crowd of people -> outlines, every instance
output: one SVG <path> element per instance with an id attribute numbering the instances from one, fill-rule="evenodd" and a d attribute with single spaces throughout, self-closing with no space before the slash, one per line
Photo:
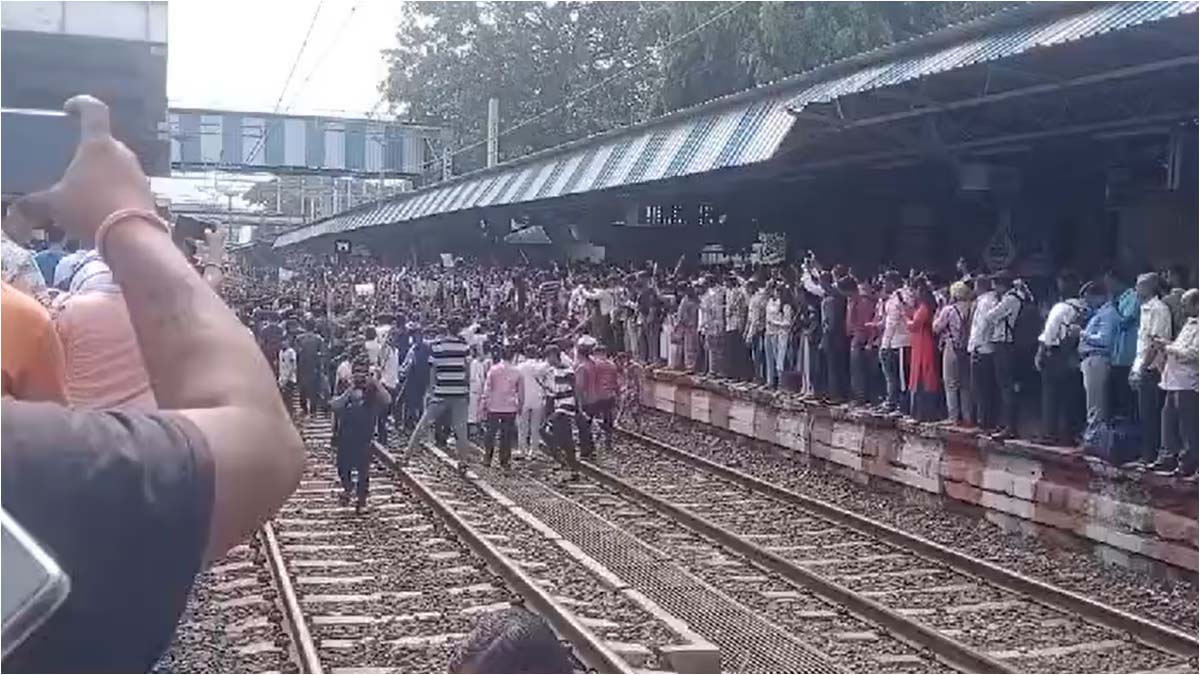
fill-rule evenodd
<path id="1" fill-rule="evenodd" d="M 365 378 L 374 373 L 392 404 L 379 407 L 378 418 L 390 413 L 397 428 L 424 430 L 445 416 L 458 432 L 478 424 L 489 452 L 499 435 L 501 464 L 507 466 L 510 446 L 525 458 L 537 447 L 544 423 L 549 447 L 563 453 L 569 467 L 576 443 L 590 456 L 596 422 L 608 429 L 621 391 L 634 396 L 623 358 L 654 367 L 794 391 L 819 403 L 970 429 L 1000 441 L 1020 436 L 1051 446 L 1081 447 L 1109 462 L 1196 478 L 1196 290 L 1188 290 L 1188 270 L 1182 266 L 1130 280 L 1113 270 L 1088 281 L 1065 269 L 1042 292 L 1006 271 L 982 274 L 961 259 L 946 273 L 885 270 L 872 276 L 844 266 L 824 266 L 809 252 L 799 264 L 769 268 L 691 270 L 584 263 L 548 267 L 438 264 L 394 269 L 357 259 L 332 269 L 327 261 L 304 255 L 287 261 L 290 277 L 277 293 L 266 293 L 273 280 L 262 278 L 252 286 L 265 295 L 243 299 L 266 355 L 274 360 L 284 340 L 298 349 L 299 375 L 281 361 L 285 381 L 295 377 L 307 407 L 340 392 L 357 358 Z M 436 384 L 428 418 L 426 392 L 430 378 L 453 378 L 453 389 Z M 463 365 L 445 373 L 446 357 Z M 380 424 L 377 435 L 386 442 L 387 426 Z"/>

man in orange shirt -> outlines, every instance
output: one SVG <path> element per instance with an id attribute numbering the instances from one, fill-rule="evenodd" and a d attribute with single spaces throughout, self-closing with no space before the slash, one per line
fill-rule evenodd
<path id="1" fill-rule="evenodd" d="M 0 321 L 3 347 L 0 359 L 2 370 L 0 393 L 20 400 L 66 402 L 64 378 L 64 362 L 61 344 L 51 322 L 48 312 L 37 301 L 5 282 L 1 282 L 3 287 L 0 293 Z"/>

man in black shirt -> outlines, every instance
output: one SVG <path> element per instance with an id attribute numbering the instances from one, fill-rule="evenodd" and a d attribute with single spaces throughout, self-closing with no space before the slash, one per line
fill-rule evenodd
<path id="1" fill-rule="evenodd" d="M 149 670 L 168 643 L 198 569 L 250 535 L 296 489 L 303 467 L 304 447 L 285 410 L 269 368 L 250 334 L 183 256 L 155 212 L 153 194 L 134 154 L 110 136 L 107 106 L 89 97 L 76 97 L 67 106 L 82 117 L 81 143 L 71 164 L 54 190 L 22 198 L 44 223 L 54 222 L 81 240 L 94 241 L 121 286 L 154 393 L 163 410 L 155 413 L 75 410 L 53 404 L 3 400 L 1 422 L 3 507 L 45 548 L 71 578 L 71 592 L 63 605 L 3 662 L 4 671 L 128 672 Z"/>

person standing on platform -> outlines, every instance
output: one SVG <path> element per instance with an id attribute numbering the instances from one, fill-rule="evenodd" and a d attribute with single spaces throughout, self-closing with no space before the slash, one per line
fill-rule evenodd
<path id="1" fill-rule="evenodd" d="M 733 378 L 746 379 L 748 375 L 748 361 L 746 344 L 742 337 L 746 326 L 748 296 L 735 275 L 731 272 L 725 278 L 725 335 L 724 339 L 726 375 Z"/>
<path id="2" fill-rule="evenodd" d="M 847 400 L 849 365 L 849 339 L 846 329 L 848 303 L 847 296 L 849 292 L 848 278 L 838 279 L 835 286 L 833 275 L 829 272 L 822 272 L 820 276 L 821 300 L 821 337 L 820 348 L 825 360 L 826 374 L 824 391 L 828 402 L 834 405 L 840 405 Z"/>
<path id="3" fill-rule="evenodd" d="M 777 282 L 768 283 L 768 297 L 765 308 L 765 380 L 768 387 L 775 388 L 779 386 L 787 351 L 787 346 L 793 321 L 793 311 L 790 303 L 785 302 Z"/>
<path id="4" fill-rule="evenodd" d="M 1089 282 L 1083 289 L 1083 296 L 1091 314 L 1079 338 L 1078 350 L 1085 398 L 1086 424 L 1089 429 L 1108 422 L 1110 418 L 1109 395 L 1109 382 L 1112 352 L 1120 317 L 1113 303 L 1109 302 L 1103 285 L 1097 282 Z"/>
<path id="5" fill-rule="evenodd" d="M 516 417 L 524 407 L 525 391 L 523 373 L 513 364 L 514 350 L 507 346 L 500 351 L 500 361 L 491 366 L 486 375 L 481 402 L 486 415 L 485 450 L 483 461 L 484 466 L 490 466 L 495 446 L 496 436 L 500 436 L 500 451 L 499 464 L 502 469 L 508 470 L 510 466 L 511 451 L 517 436 L 516 425 Z"/>
<path id="6" fill-rule="evenodd" d="M 866 356 L 872 333 L 871 323 L 874 313 L 874 300 L 868 295 L 864 295 L 858 282 L 853 277 L 846 277 L 844 285 L 847 302 L 845 328 L 849 343 L 849 360 L 850 390 L 853 402 L 860 404 L 867 404 L 869 400 L 869 366 Z"/>
<path id="7" fill-rule="evenodd" d="M 997 304 L 985 313 L 983 317 L 992 347 L 992 379 L 996 385 L 996 392 L 1000 407 L 999 414 L 1000 427 L 993 437 L 996 441 L 1017 437 L 1016 381 L 1015 370 L 1018 366 L 1015 361 L 1015 329 L 1023 304 L 1032 300 L 1023 295 L 1015 286 L 1012 275 L 1003 271 L 993 275 L 993 282 L 998 299 Z"/>
<path id="8" fill-rule="evenodd" d="M 906 388 L 905 377 L 909 368 L 909 357 L 911 350 L 911 342 L 906 324 L 909 308 L 902 289 L 902 278 L 898 272 L 890 271 L 884 275 L 883 290 L 884 298 L 880 347 L 880 362 L 886 385 L 886 397 L 885 410 L 890 413 L 907 413 L 907 402 L 901 392 Z"/>
<path id="9" fill-rule="evenodd" d="M 415 452 L 425 433 L 444 412 L 449 412 L 456 444 L 456 457 L 460 473 L 465 473 L 469 443 L 467 423 L 469 386 L 468 377 L 469 346 L 461 336 L 463 326 L 461 320 L 452 316 L 446 323 L 442 336 L 435 340 L 430 347 L 429 363 L 431 367 L 432 395 L 408 441 L 407 454 Z"/>
<path id="10" fill-rule="evenodd" d="M 911 359 L 908 377 L 908 387 L 911 393 L 910 415 L 918 421 L 927 422 L 937 419 L 938 403 L 938 395 L 937 354 L 932 325 L 936 302 L 928 283 L 923 279 L 918 279 L 913 283 L 916 306 L 911 317 L 905 321 L 910 338 Z"/>
<path id="11" fill-rule="evenodd" d="M 749 350 L 752 367 L 751 381 L 761 383 L 766 381 L 765 334 L 766 328 L 766 310 L 768 295 L 766 288 L 757 281 L 752 279 L 747 284 L 746 290 L 748 295 L 746 327 L 744 337 L 745 344 Z"/>
<path id="12" fill-rule="evenodd" d="M 1137 350 L 1138 323 L 1140 316 L 1140 301 L 1136 292 L 1128 285 L 1126 277 L 1115 271 L 1109 271 L 1105 276 L 1104 281 L 1111 302 L 1119 318 L 1110 356 L 1111 372 L 1109 379 L 1109 405 L 1112 416 L 1133 420 L 1136 412 L 1134 392 L 1130 384 L 1131 369 Z"/>
<path id="13" fill-rule="evenodd" d="M 1176 338 L 1171 342 L 1159 341 L 1166 355 L 1160 384 L 1166 400 L 1161 415 L 1163 451 L 1151 469 L 1162 472 L 1173 471 L 1177 475 L 1195 482 L 1197 473 L 1198 397 L 1198 340 L 1197 310 L 1200 292 L 1192 288 L 1181 295 L 1180 300 L 1185 319 Z"/>
<path id="14" fill-rule="evenodd" d="M 686 372 L 697 373 L 701 352 L 699 314 L 700 305 L 695 287 L 687 282 L 682 289 L 682 296 L 679 302 L 676 317 L 676 330 L 681 338 L 683 367 Z"/>
<path id="15" fill-rule="evenodd" d="M 990 279 L 980 274 L 975 280 L 975 299 L 971 314 L 970 329 L 968 335 L 968 351 L 970 355 L 970 374 L 974 407 L 976 412 L 974 418 L 980 430 L 986 433 L 994 432 L 997 421 L 995 405 L 996 397 L 996 388 L 994 362 L 994 349 L 991 339 L 990 327 L 986 319 L 988 313 L 999 303 L 999 297 Z"/>
<path id="16" fill-rule="evenodd" d="M 1078 344 L 1082 323 L 1086 314 L 1086 305 L 1078 297 L 1078 281 L 1073 272 L 1063 271 L 1058 275 L 1057 282 L 1060 301 L 1052 306 L 1038 339 L 1039 345 L 1035 360 L 1035 367 L 1041 373 L 1042 399 L 1042 428 L 1040 441 L 1049 445 L 1070 446 L 1075 445 L 1075 411 L 1078 406 L 1078 395 L 1081 390 L 1079 379 Z"/>
<path id="17" fill-rule="evenodd" d="M 1169 309 L 1159 296 L 1161 282 L 1157 274 L 1149 273 L 1137 277 L 1136 292 L 1140 304 L 1136 354 L 1129 375 L 1130 386 L 1137 393 L 1139 418 L 1142 434 L 1141 458 L 1131 463 L 1148 465 L 1156 459 L 1161 443 L 1161 411 L 1162 397 L 1159 385 L 1161 372 L 1165 359 L 1164 345 L 1171 342 L 1171 318 Z"/>
<path id="18" fill-rule="evenodd" d="M 942 353 L 942 373 L 945 390 L 947 416 L 946 423 L 953 425 L 963 424 L 970 426 L 974 418 L 968 347 L 971 311 L 971 292 L 969 286 L 961 280 L 950 285 L 950 302 L 939 309 L 933 324 L 933 330 L 940 342 Z"/>
<path id="19" fill-rule="evenodd" d="M 711 276 L 704 281 L 707 288 L 700 301 L 700 331 L 702 335 L 705 358 L 705 373 L 711 377 L 726 377 L 727 373 L 725 359 L 726 289 Z"/>

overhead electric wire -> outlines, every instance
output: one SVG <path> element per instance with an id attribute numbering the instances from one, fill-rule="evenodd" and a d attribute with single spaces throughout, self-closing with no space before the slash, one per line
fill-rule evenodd
<path id="1" fill-rule="evenodd" d="M 652 58 L 660 56 L 665 51 L 682 41 L 692 36 L 745 5 L 749 4 L 749 0 L 742 0 L 725 9 L 715 12 L 695 27 L 659 46 L 651 48 L 649 53 L 622 70 L 588 87 L 559 104 L 523 120 L 512 126 L 499 132 L 497 138 L 502 137 L 564 108 L 597 89 L 631 73 Z M 450 153 L 450 158 L 487 144 L 487 138 L 459 148 Z M 442 157 L 436 157 L 422 166 L 422 171 L 443 162 Z"/>
<path id="2" fill-rule="evenodd" d="M 294 59 L 274 107 L 274 113 L 278 114 L 284 97 L 305 51 L 325 0 L 319 0 L 299 48 Z M 247 157 L 253 158 L 265 144 L 270 128 L 264 125 L 264 132 L 250 152 Z"/>

